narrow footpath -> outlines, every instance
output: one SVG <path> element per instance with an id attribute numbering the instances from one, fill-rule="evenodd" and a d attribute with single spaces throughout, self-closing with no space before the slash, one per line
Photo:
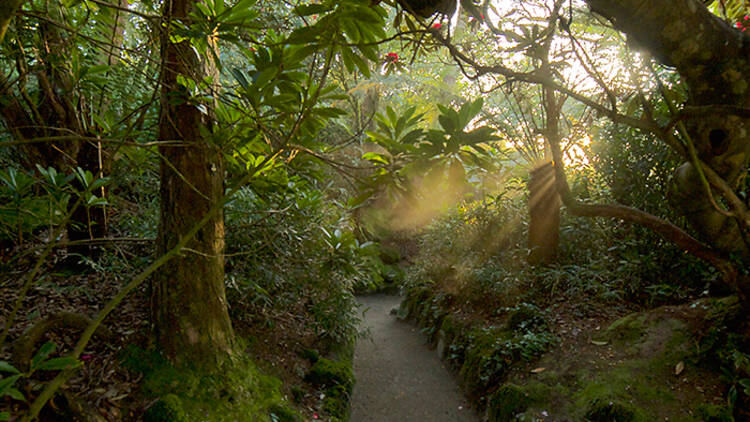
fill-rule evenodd
<path id="1" fill-rule="evenodd" d="M 425 339 L 416 326 L 399 321 L 390 311 L 399 305 L 400 300 L 398 296 L 379 294 L 359 297 L 360 311 L 365 311 L 361 329 L 369 330 L 370 336 L 359 340 L 355 348 L 354 371 L 356 382 L 353 392 L 351 422 L 476 422 L 480 419 L 470 410 L 455 381 L 433 350 L 426 345 Z"/>

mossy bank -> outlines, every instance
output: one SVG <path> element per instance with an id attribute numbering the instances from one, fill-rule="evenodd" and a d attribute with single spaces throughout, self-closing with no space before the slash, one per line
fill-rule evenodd
<path id="1" fill-rule="evenodd" d="M 731 336 L 725 335 L 727 321 L 739 318 L 736 299 L 703 299 L 687 305 L 666 307 L 612 317 L 587 314 L 576 317 L 567 314 L 571 307 L 564 303 L 551 303 L 544 307 L 526 303 L 487 314 L 475 313 L 455 296 L 431 290 L 428 285 L 410 290 L 398 314 L 419 324 L 440 355 L 456 373 L 464 390 L 488 421 L 607 421 L 642 422 L 659 420 L 680 421 L 724 421 L 743 420 L 739 409 L 731 410 L 727 403 L 727 388 L 733 386 L 722 371 L 729 362 L 722 363 L 721 355 L 734 347 Z"/>

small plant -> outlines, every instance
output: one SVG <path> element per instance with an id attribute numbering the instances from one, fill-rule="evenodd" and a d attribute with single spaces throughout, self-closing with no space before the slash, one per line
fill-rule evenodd
<path id="1" fill-rule="evenodd" d="M 8 396 L 15 400 L 25 402 L 26 398 L 20 390 L 16 388 L 16 384 L 24 379 L 30 379 L 36 371 L 56 371 L 76 368 L 82 365 L 83 361 L 68 356 L 60 357 L 49 357 L 57 350 L 57 345 L 52 342 L 45 342 L 39 349 L 28 364 L 28 370 L 22 371 L 6 361 L 0 361 L 0 372 L 10 374 L 0 379 L 0 398 Z M 10 420 L 11 416 L 10 412 L 4 411 L 0 413 L 0 421 L 5 421 Z"/>

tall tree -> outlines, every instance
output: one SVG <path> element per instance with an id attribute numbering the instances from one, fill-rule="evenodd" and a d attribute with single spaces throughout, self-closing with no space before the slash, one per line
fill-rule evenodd
<path id="1" fill-rule="evenodd" d="M 209 76 L 214 76 L 215 66 L 211 61 L 199 56 L 188 40 L 175 36 L 179 23 L 187 24 L 190 13 L 198 2 L 191 0 L 166 0 L 164 6 L 163 14 L 167 24 L 161 37 L 163 69 L 161 79 L 161 111 L 159 125 L 159 141 L 171 143 L 159 148 L 161 156 L 161 211 L 157 251 L 159 255 L 166 253 L 202 219 L 223 196 L 223 170 L 220 150 L 203 136 L 211 130 L 211 104 L 196 102 L 187 86 L 191 80 L 199 83 Z M 224 229 L 223 212 L 216 211 L 179 256 L 172 259 L 162 268 L 153 282 L 154 295 L 152 312 L 157 341 L 167 356 L 177 362 L 195 361 L 211 364 L 231 352 L 233 340 L 233 332 L 227 309 L 224 280 Z"/>
<path id="2" fill-rule="evenodd" d="M 63 7 L 57 2 L 27 5 L 3 44 L 1 52 L 7 60 L 0 81 L 0 95 L 2 103 L 0 119 L 13 140 L 20 143 L 21 164 L 32 171 L 38 165 L 64 171 L 71 171 L 78 167 L 97 176 L 104 175 L 108 156 L 99 141 L 107 132 L 96 123 L 104 115 L 103 101 L 110 93 L 95 80 L 103 69 L 113 70 L 117 67 L 115 57 L 122 46 L 125 23 L 116 7 L 123 7 L 126 3 L 122 0 L 118 0 L 113 8 L 103 7 L 93 12 L 80 5 Z M 67 229 L 68 240 L 75 241 L 102 237 L 106 234 L 105 209 L 100 206 L 78 206 Z M 86 245 L 69 247 L 69 252 L 86 255 L 92 252 Z M 83 192 L 85 183 L 81 182 L 76 187 Z M 120 100 L 113 98 L 106 101 L 116 103 Z M 98 25 L 87 25 L 94 21 Z"/>
<path id="3" fill-rule="evenodd" d="M 685 120 L 685 143 L 677 149 L 684 149 L 685 162 L 675 175 L 672 199 L 708 243 L 725 252 L 750 256 L 750 240 L 747 235 L 750 224 L 747 206 L 734 195 L 746 180 L 750 153 L 750 37 L 736 30 L 709 12 L 702 2 L 695 0 L 673 0 L 666 2 L 651 2 L 635 0 L 609 1 L 587 0 L 592 10 L 610 19 L 616 27 L 653 54 L 662 63 L 676 68 L 688 87 L 688 99 L 680 118 Z M 725 201 L 731 205 L 726 211 L 720 203 Z"/>
<path id="4" fill-rule="evenodd" d="M 456 42 L 450 32 L 430 31 L 438 43 L 446 47 L 468 77 L 476 80 L 501 79 L 507 83 L 527 83 L 544 85 L 551 107 L 570 98 L 619 124 L 624 124 L 655 135 L 671 147 L 685 161 L 674 174 L 670 201 L 686 218 L 699 236 L 698 241 L 676 225 L 638 210 L 617 205 L 591 206 L 574 201 L 564 180 L 558 180 L 558 188 L 567 206 L 574 214 L 625 219 L 648 227 L 687 251 L 719 268 L 750 310 L 750 280 L 736 270 L 736 262 L 745 268 L 750 258 L 750 213 L 745 196 L 750 148 L 750 38 L 709 11 L 703 2 L 695 0 L 673 0 L 658 2 L 639 0 L 585 0 L 591 11 L 610 20 L 615 29 L 627 35 L 629 45 L 648 52 L 661 63 L 675 69 L 687 90 L 687 99 L 683 103 L 662 85 L 663 103 L 668 106 L 669 114 L 655 115 L 653 98 L 647 99 L 636 87 L 626 97 L 609 86 L 612 81 L 598 68 L 607 57 L 603 54 L 597 62 L 583 45 L 602 45 L 586 38 L 584 31 L 574 34 L 573 18 L 588 21 L 582 25 L 589 29 L 594 21 L 579 10 L 574 15 L 573 4 L 557 17 L 554 11 L 566 1 L 518 1 L 503 7 L 547 14 L 546 29 L 533 20 L 510 22 L 507 16 L 489 7 L 489 2 L 483 2 L 483 15 L 498 17 L 484 19 L 473 40 L 488 49 L 478 48 L 467 42 Z M 558 34 L 559 45 L 569 43 L 550 70 L 540 66 L 539 45 L 548 34 Z M 587 71 L 596 89 L 580 87 L 561 64 L 574 61 Z M 551 145 L 564 137 L 561 126 L 559 131 L 547 130 L 545 134 Z M 561 156 L 555 158 L 557 178 L 564 179 Z M 521 50 L 526 58 L 518 64 L 512 55 Z M 627 98 L 640 108 L 639 112 L 628 111 Z M 609 29 L 603 29 L 599 40 L 606 40 Z M 636 59 L 631 57 L 623 66 L 632 67 Z M 620 80 L 627 80 L 628 69 L 623 70 Z M 611 45 L 618 43 L 617 37 L 610 37 Z M 660 84 L 658 78 L 651 78 L 651 83 Z M 558 21 L 560 30 L 554 30 Z"/>

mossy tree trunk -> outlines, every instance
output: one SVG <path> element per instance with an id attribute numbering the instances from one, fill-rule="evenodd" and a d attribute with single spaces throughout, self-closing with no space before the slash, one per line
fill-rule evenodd
<path id="1" fill-rule="evenodd" d="M 689 95 L 682 118 L 698 157 L 710 169 L 705 173 L 715 172 L 726 184 L 726 189 L 736 192 L 742 189 L 747 175 L 750 150 L 750 37 L 730 26 L 708 11 L 701 1 L 693 0 L 651 1 L 647 0 L 586 0 L 592 10 L 610 19 L 618 29 L 626 33 L 631 41 L 647 50 L 662 63 L 675 67 L 687 85 Z M 732 210 L 732 214 L 719 211 L 716 204 L 731 203 L 710 178 L 715 205 L 692 161 L 683 164 L 676 172 L 671 190 L 671 200 L 680 209 L 705 241 L 721 252 L 738 254 L 746 258 L 750 256 L 747 214 Z"/>
<path id="2" fill-rule="evenodd" d="M 19 145 L 18 149 L 21 153 L 21 164 L 26 168 L 33 171 L 37 165 L 69 172 L 79 167 L 97 176 L 103 176 L 107 156 L 101 153 L 101 144 L 97 142 L 97 130 L 91 125 L 95 112 L 89 97 L 81 88 L 70 62 L 72 50 L 77 44 L 76 34 L 71 34 L 61 29 L 60 25 L 64 22 L 64 8 L 54 1 L 36 11 L 44 14 L 47 20 L 29 16 L 17 26 L 17 33 L 33 31 L 36 35 L 31 48 L 22 48 L 16 43 L 7 44 L 15 52 L 13 65 L 23 75 L 14 81 L 4 80 L 0 84 L 0 119 L 14 141 L 46 140 L 42 142 L 31 142 Z M 106 210 L 103 206 L 79 207 L 72 214 L 71 220 L 67 227 L 68 241 L 79 241 L 106 236 Z M 69 252 L 90 257 L 95 250 L 85 244 L 68 247 Z M 14 8 L 0 11 L 0 26 L 6 17 L 10 20 L 22 2 L 5 2 Z M 73 187 L 82 192 L 84 185 L 73 180 Z M 75 204 L 75 198 L 70 201 L 69 206 Z M 113 40 L 113 45 L 123 40 Z"/>
<path id="3" fill-rule="evenodd" d="M 559 238 L 560 211 L 561 201 L 556 187 L 554 165 L 549 161 L 532 170 L 528 186 L 530 196 L 529 201 L 529 211 L 530 219 L 529 223 L 528 244 L 530 251 L 528 258 L 528 262 L 533 265 L 554 262 L 558 254 Z"/>
<path id="4" fill-rule="evenodd" d="M 209 114 L 189 98 L 190 94 L 178 81 L 183 78 L 200 81 L 214 69 L 211 63 L 197 56 L 188 41 L 173 43 L 169 35 L 172 25 L 168 25 L 162 37 L 162 57 L 163 63 L 159 141 L 172 143 L 158 148 L 162 156 L 161 169 L 161 209 L 157 253 L 162 254 L 174 247 L 180 238 L 202 219 L 223 196 L 223 172 L 220 150 L 201 135 L 202 130 L 211 131 L 210 105 L 204 104 L 209 110 Z M 183 251 L 164 266 L 153 282 L 153 295 L 152 314 L 157 342 L 168 357 L 178 363 L 214 364 L 232 351 L 233 332 L 227 309 L 224 281 L 224 232 L 223 213 L 216 212 Z M 191 0 L 173 0 L 164 2 L 164 15 L 168 23 L 186 18 L 196 2 Z M 174 141 L 181 141 L 183 145 L 174 145 Z"/>

